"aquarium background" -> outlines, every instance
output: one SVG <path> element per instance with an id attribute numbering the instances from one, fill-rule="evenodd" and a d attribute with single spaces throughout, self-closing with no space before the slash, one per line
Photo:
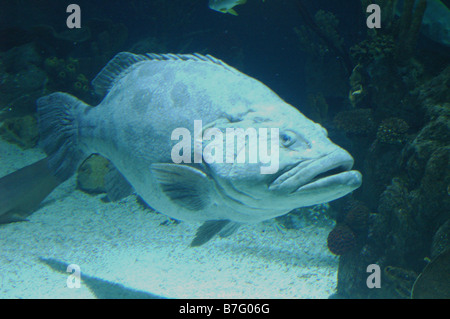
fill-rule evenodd
<path id="1" fill-rule="evenodd" d="M 0 288 L 3 298 L 303 298 L 410 298 L 419 275 L 424 273 L 415 295 L 433 298 L 450 297 L 448 249 L 450 245 L 449 162 L 450 49 L 445 39 L 438 41 L 420 31 L 434 15 L 421 14 L 421 0 L 413 9 L 411 1 L 405 0 L 405 9 L 395 10 L 391 0 L 300 1 L 252 0 L 235 8 L 239 15 L 223 14 L 210 9 L 206 0 L 75 1 L 81 7 L 82 29 L 66 28 L 67 6 L 74 1 L 11 1 L 0 3 L 0 177 L 45 157 L 39 149 L 35 100 L 52 92 L 61 91 L 70 93 L 90 104 L 98 103 L 90 82 L 112 57 L 123 50 L 138 53 L 193 53 L 210 54 L 264 83 L 308 117 L 324 126 L 334 142 L 349 151 L 355 159 L 355 168 L 363 174 L 363 186 L 352 194 L 328 204 L 296 210 L 285 216 L 257 225 L 246 226 L 229 238 L 217 239 L 202 247 L 190 248 L 189 243 L 199 225 L 174 221 L 153 211 L 133 195 L 117 203 L 105 203 L 103 179 L 108 169 L 107 160 L 93 155 L 80 168 L 77 175 L 56 189 L 26 221 L 0 224 Z M 376 31 L 367 29 L 365 8 L 370 3 L 379 3 L 383 11 L 382 29 Z M 81 289 L 67 289 L 68 264 L 80 264 L 83 280 Z M 367 265 L 380 265 L 382 288 L 367 288 Z M 449 31 L 449 21 L 441 22 L 441 29 Z"/>

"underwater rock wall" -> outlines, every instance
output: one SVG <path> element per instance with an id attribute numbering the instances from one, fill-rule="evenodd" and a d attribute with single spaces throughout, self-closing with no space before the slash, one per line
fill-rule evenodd
<path id="1" fill-rule="evenodd" d="M 392 172 L 385 172 L 386 176 L 391 175 L 390 183 L 383 191 L 378 201 L 377 212 L 370 215 L 368 233 L 363 247 L 359 250 L 354 250 L 341 256 L 338 277 L 338 294 L 344 297 L 359 298 L 409 298 L 414 280 L 430 260 L 449 247 L 450 200 L 449 196 L 450 174 L 450 103 L 450 89 L 450 67 L 447 67 L 442 73 L 410 93 L 422 107 L 425 115 L 424 125 L 399 152 L 386 151 L 387 160 L 382 164 L 387 167 L 396 167 Z M 367 277 L 366 267 L 370 264 L 377 264 L 382 268 L 381 289 L 368 289 L 365 282 Z M 370 161 L 367 167 L 376 170 L 377 160 Z M 367 198 L 370 194 L 364 193 L 361 199 L 369 201 L 374 200 Z M 394 165 L 388 166 L 389 158 Z M 400 155 L 397 160 L 394 156 Z"/>

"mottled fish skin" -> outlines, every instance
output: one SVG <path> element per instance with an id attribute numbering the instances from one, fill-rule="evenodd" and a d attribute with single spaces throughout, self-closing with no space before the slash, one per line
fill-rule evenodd
<path id="1" fill-rule="evenodd" d="M 64 152 L 75 154 L 80 158 L 72 159 L 73 164 L 92 153 L 98 153 L 109 159 L 143 199 L 154 209 L 172 218 L 188 221 L 228 220 L 239 223 L 254 223 L 285 214 L 296 208 L 330 201 L 345 195 L 361 185 L 361 176 L 359 172 L 350 170 L 354 159 L 344 150 L 330 141 L 324 128 L 308 119 L 295 108 L 288 104 L 262 83 L 210 56 L 192 55 L 160 55 L 152 54 L 140 56 L 122 52 L 110 62 L 94 81 L 97 91 L 106 94 L 102 102 L 96 107 L 91 107 L 66 94 L 56 93 L 38 101 L 38 109 L 41 131 L 50 132 L 55 125 L 49 125 L 46 121 L 57 122 L 54 116 L 64 117 L 64 123 L 68 123 L 76 129 L 64 130 L 64 134 L 77 134 L 70 137 L 71 143 L 64 145 Z M 267 164 L 211 163 L 174 164 L 171 157 L 171 150 L 179 141 L 170 139 L 175 128 L 186 128 L 192 132 L 194 120 L 201 120 L 204 128 L 218 128 L 223 131 L 227 128 L 278 128 L 280 133 L 279 170 L 276 174 L 261 174 L 259 169 Z M 71 156 L 54 153 L 51 134 L 42 134 L 44 150 L 49 154 L 49 165 L 56 167 L 67 176 L 73 173 L 63 160 Z M 55 106 L 62 103 L 69 108 L 60 114 L 47 115 Z M 223 229 L 223 236 L 227 235 L 230 231 Z"/>

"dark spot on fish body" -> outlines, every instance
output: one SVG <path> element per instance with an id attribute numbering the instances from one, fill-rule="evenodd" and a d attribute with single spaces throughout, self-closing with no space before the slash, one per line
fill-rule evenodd
<path id="1" fill-rule="evenodd" d="M 148 89 L 142 89 L 144 90 L 139 90 L 134 96 L 131 102 L 131 105 L 132 109 L 136 111 L 137 115 L 141 116 L 145 115 L 148 109 L 151 104 L 153 97 L 153 92 L 152 92 Z"/>
<path id="2" fill-rule="evenodd" d="M 147 122 L 147 124 L 143 129 L 143 135 L 146 139 L 150 141 L 156 137 L 157 135 L 155 130 L 150 122 Z"/>
<path id="3" fill-rule="evenodd" d="M 171 91 L 170 95 L 173 103 L 174 108 L 182 107 L 186 102 L 189 98 L 189 93 L 188 88 L 185 84 L 181 82 L 177 82 Z"/>

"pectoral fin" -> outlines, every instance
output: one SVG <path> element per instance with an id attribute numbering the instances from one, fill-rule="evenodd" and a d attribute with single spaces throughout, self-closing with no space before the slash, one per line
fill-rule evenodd
<path id="1" fill-rule="evenodd" d="M 232 9 L 228 9 L 227 13 L 229 13 L 235 16 L 238 16 L 238 14 L 235 10 L 231 8 Z"/>
<path id="2" fill-rule="evenodd" d="M 182 207 L 195 211 L 206 208 L 211 202 L 212 189 L 214 189 L 214 182 L 205 174 L 201 171 L 195 168 L 189 166 L 173 164 L 152 164 L 151 170 L 159 184 L 164 194 L 170 198 L 173 202 Z"/>

